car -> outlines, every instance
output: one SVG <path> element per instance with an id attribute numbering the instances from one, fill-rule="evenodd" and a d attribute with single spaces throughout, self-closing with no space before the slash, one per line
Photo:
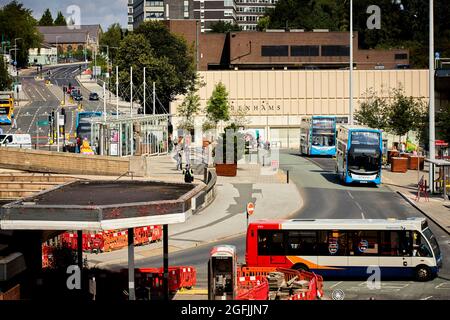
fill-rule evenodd
<path id="1" fill-rule="evenodd" d="M 74 100 L 77 101 L 81 101 L 83 100 L 83 96 L 80 94 L 74 94 L 73 97 Z"/>
<path id="2" fill-rule="evenodd" d="M 97 93 L 93 92 L 92 91 L 89 95 L 89 100 L 96 101 L 100 100 L 99 99 L 99 95 Z"/>

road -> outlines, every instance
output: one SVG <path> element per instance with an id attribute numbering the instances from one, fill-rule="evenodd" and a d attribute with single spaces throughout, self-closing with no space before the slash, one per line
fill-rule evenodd
<path id="1" fill-rule="evenodd" d="M 17 129 L 13 129 L 9 126 L 4 126 L 3 131 L 10 133 L 29 133 L 32 137 L 32 144 L 42 149 L 48 149 L 49 126 L 39 127 L 35 126 L 38 120 L 47 120 L 52 111 L 60 111 L 63 98 L 63 94 L 62 87 L 70 85 L 80 87 L 84 100 L 82 103 L 84 111 L 103 111 L 103 100 L 93 101 L 88 101 L 89 92 L 77 82 L 76 77 L 80 72 L 79 65 L 69 65 L 64 66 L 43 68 L 43 74 L 52 84 L 47 86 L 43 80 L 36 80 L 36 71 L 30 73 L 21 77 L 22 87 L 29 99 L 28 103 L 16 106 L 15 115 L 17 123 Z M 76 116 L 77 108 L 74 104 L 70 106 L 65 106 L 66 118 L 65 132 L 70 134 L 73 141 L 73 135 L 76 131 Z M 107 103 L 107 112 L 111 112 L 116 110 L 115 105 Z M 47 75 L 47 70 L 51 70 L 51 76 Z M 55 144 L 51 149 L 56 149 Z M 81 67 L 85 68 L 84 63 Z"/>
<path id="2" fill-rule="evenodd" d="M 280 166 L 290 171 L 290 178 L 298 187 L 305 202 L 303 208 L 295 214 L 295 218 L 394 218 L 419 217 L 423 215 L 407 203 L 397 194 L 385 186 L 374 187 L 368 186 L 342 186 L 330 170 L 334 169 L 333 159 L 306 159 L 295 154 L 283 153 L 280 157 Z M 343 290 L 346 299 L 446 299 L 450 299 L 450 239 L 448 235 L 429 220 L 430 227 L 438 239 L 444 259 L 443 266 L 438 277 L 431 281 L 423 283 L 408 280 L 394 281 L 382 281 L 380 289 L 370 290 L 365 280 L 335 280 L 325 279 L 325 291 L 327 296 L 331 296 L 333 290 Z M 171 265 L 194 265 L 197 269 L 198 287 L 207 288 L 207 271 L 206 266 L 210 249 L 216 244 L 210 243 L 190 249 L 173 253 L 169 257 Z M 239 259 L 243 262 L 245 251 L 245 239 L 242 235 L 219 243 L 236 245 Z M 158 256 L 136 261 L 137 267 L 157 267 L 162 265 L 162 257 Z M 126 267 L 124 265 L 113 265 L 113 269 Z"/>

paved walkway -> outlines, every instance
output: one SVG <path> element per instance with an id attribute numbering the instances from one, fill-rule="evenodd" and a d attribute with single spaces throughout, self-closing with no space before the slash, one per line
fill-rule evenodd
<path id="1" fill-rule="evenodd" d="M 216 187 L 216 198 L 211 205 L 198 213 L 193 215 L 184 223 L 169 226 L 169 250 L 172 252 L 197 246 L 206 243 L 224 239 L 245 233 L 247 228 L 245 209 L 248 202 L 253 202 L 255 206 L 255 213 L 249 220 L 264 219 L 287 218 L 303 207 L 303 201 L 294 183 L 286 184 L 286 177 L 278 170 L 274 171 L 268 167 L 264 168 L 257 164 L 248 163 L 240 164 L 237 177 L 218 177 Z M 155 169 L 152 174 L 151 178 L 182 182 L 183 178 L 181 172 L 176 170 L 176 163 L 171 154 L 167 156 L 155 157 L 151 159 Z M 87 254 L 88 263 L 92 265 L 103 266 L 111 265 L 127 261 L 127 251 L 125 249 L 97 255 Z M 161 254 L 162 243 L 157 243 L 141 247 L 137 247 L 135 256 L 137 260 Z M 203 179 L 203 167 L 193 161 L 192 165 L 199 170 L 194 170 L 196 179 Z M 271 170 L 270 176 L 266 170 Z"/>
<path id="2" fill-rule="evenodd" d="M 450 235 L 450 200 L 444 200 L 442 194 L 430 195 L 429 201 L 427 201 L 422 194 L 420 200 L 416 201 L 418 187 L 417 186 L 419 178 L 423 176 L 428 182 L 428 168 L 425 166 L 425 170 L 420 172 L 418 176 L 418 171 L 410 170 L 406 173 L 394 173 L 384 169 L 383 176 L 383 183 L 395 191 L 399 192 L 408 202 L 419 210 L 430 219 L 440 226 L 444 230 Z"/>

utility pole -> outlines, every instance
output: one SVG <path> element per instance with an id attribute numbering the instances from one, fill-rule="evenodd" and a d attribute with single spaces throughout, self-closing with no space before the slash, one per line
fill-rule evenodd
<path id="1" fill-rule="evenodd" d="M 156 93 L 155 82 L 153 82 L 153 115 L 155 115 L 156 107 Z"/>
<path id="2" fill-rule="evenodd" d="M 18 83 L 18 71 L 17 54 L 17 49 L 18 51 L 17 44 L 17 40 L 24 40 L 21 38 L 15 38 L 14 43 L 15 41 L 15 60 L 16 76 L 16 83 Z"/>
<path id="3" fill-rule="evenodd" d="M 434 1 L 430 0 L 429 7 L 429 49 L 429 98 L 430 96 L 429 105 L 429 160 L 435 160 L 435 85 L 434 80 L 435 82 L 434 49 Z M 434 172 L 430 169 L 435 167 L 430 164 L 429 179 L 430 193 L 434 193 Z"/>
<path id="4" fill-rule="evenodd" d="M 117 65 L 116 68 L 116 119 L 120 118 L 119 117 L 119 73 L 119 69 Z"/>
<path id="5" fill-rule="evenodd" d="M 103 117 L 106 124 L 106 83 L 107 82 L 103 81 L 103 109 L 104 117 Z"/>
<path id="6" fill-rule="evenodd" d="M 143 96 L 143 113 L 145 116 L 146 112 L 146 67 L 144 67 L 143 70 L 144 74 L 143 75 L 143 85 L 144 89 Z"/>
<path id="7" fill-rule="evenodd" d="M 349 124 L 353 126 L 353 0 L 350 0 L 350 61 L 349 72 L 350 70 L 349 77 Z"/>
<path id="8" fill-rule="evenodd" d="M 130 116 L 132 116 L 133 104 L 133 67 L 130 67 Z"/>
<path id="9" fill-rule="evenodd" d="M 60 142 L 59 137 L 59 114 L 60 114 L 58 110 L 56 114 L 57 115 L 56 118 L 56 129 L 57 145 L 57 152 L 59 152 L 60 151 L 59 140 Z"/>

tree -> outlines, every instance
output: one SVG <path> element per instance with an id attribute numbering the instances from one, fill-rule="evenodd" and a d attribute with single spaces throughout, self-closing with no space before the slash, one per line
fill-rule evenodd
<path id="1" fill-rule="evenodd" d="M 207 119 L 216 125 L 221 121 L 227 121 L 230 119 L 230 115 L 228 97 L 228 93 L 226 88 L 221 81 L 215 87 L 210 98 L 207 103 L 206 113 Z"/>
<path id="2" fill-rule="evenodd" d="M 9 41 L 12 49 L 15 44 L 14 41 L 17 37 L 22 39 L 17 40 L 17 60 L 19 68 L 28 64 L 28 50 L 31 48 L 35 48 L 39 47 L 43 39 L 42 35 L 38 33 L 36 28 L 37 22 L 32 15 L 32 11 L 23 7 L 23 5 L 14 0 L 0 9 L 0 33 L 3 37 L 3 41 Z"/>
<path id="3" fill-rule="evenodd" d="M 270 24 L 270 17 L 268 16 L 262 16 L 258 21 L 257 26 L 257 30 L 260 31 L 264 31 L 268 29 Z"/>
<path id="4" fill-rule="evenodd" d="M 39 26 L 53 26 L 54 23 L 52 15 L 49 9 L 47 8 L 43 14 L 40 20 L 39 21 Z"/>
<path id="5" fill-rule="evenodd" d="M 392 91 L 394 96 L 392 104 L 390 104 L 386 112 L 387 116 L 387 127 L 389 131 L 396 135 L 400 137 L 406 134 L 410 131 L 414 131 L 420 128 L 420 121 L 423 110 L 422 103 L 416 99 L 412 97 L 406 97 L 404 94 L 402 89 L 393 89 Z"/>
<path id="6" fill-rule="evenodd" d="M 182 103 L 177 109 L 178 117 L 179 115 L 182 119 L 181 123 L 178 126 L 178 128 L 191 132 L 194 128 L 194 120 L 195 116 L 197 116 L 200 111 L 200 97 L 197 92 L 200 87 L 205 84 L 199 81 L 196 81 L 196 85 L 192 86 L 189 90 Z"/>
<path id="7" fill-rule="evenodd" d="M 143 75 L 142 70 L 144 66 L 147 68 L 147 80 L 155 82 L 156 86 L 157 97 L 166 111 L 169 109 L 169 103 L 174 100 L 177 95 L 183 95 L 187 93 L 189 88 L 195 83 L 197 76 L 194 61 L 193 48 L 189 48 L 185 39 L 175 34 L 171 33 L 167 27 L 160 21 L 146 21 L 139 26 L 136 30 L 125 37 L 121 42 L 117 60 L 120 70 L 120 76 L 129 84 L 129 69 L 131 65 L 136 69 L 133 75 L 134 83 L 140 85 L 143 81 Z"/>
<path id="8" fill-rule="evenodd" d="M 388 103 L 385 98 L 382 97 L 375 92 L 371 89 L 369 89 L 368 93 L 365 94 L 368 95 L 368 100 L 362 102 L 359 108 L 355 113 L 355 120 L 359 123 L 367 126 L 371 128 L 386 129 L 387 114 L 388 107 Z"/>
<path id="9" fill-rule="evenodd" d="M 7 67 L 4 60 L 3 55 L 0 55 L 0 91 L 6 91 L 10 89 L 12 84 L 12 80 L 8 72 Z"/>
<path id="10" fill-rule="evenodd" d="M 105 32 L 101 35 L 100 40 L 101 50 L 106 53 L 108 49 L 104 46 L 109 46 L 110 48 L 109 52 L 110 58 L 110 59 L 114 61 L 116 59 L 117 55 L 117 50 L 115 49 L 111 49 L 111 47 L 119 47 L 122 40 L 124 36 L 122 30 L 122 29 L 119 23 L 115 23 L 111 25 L 110 25 L 106 32 Z"/>
<path id="11" fill-rule="evenodd" d="M 211 32 L 216 33 L 225 33 L 235 31 L 241 31 L 242 29 L 239 25 L 235 24 L 232 24 L 231 22 L 219 20 L 218 22 L 211 24 L 210 29 L 211 27 Z"/>
<path id="12" fill-rule="evenodd" d="M 66 20 L 61 11 L 58 11 L 57 16 L 54 22 L 54 25 L 57 26 L 67 26 L 67 24 Z"/>

